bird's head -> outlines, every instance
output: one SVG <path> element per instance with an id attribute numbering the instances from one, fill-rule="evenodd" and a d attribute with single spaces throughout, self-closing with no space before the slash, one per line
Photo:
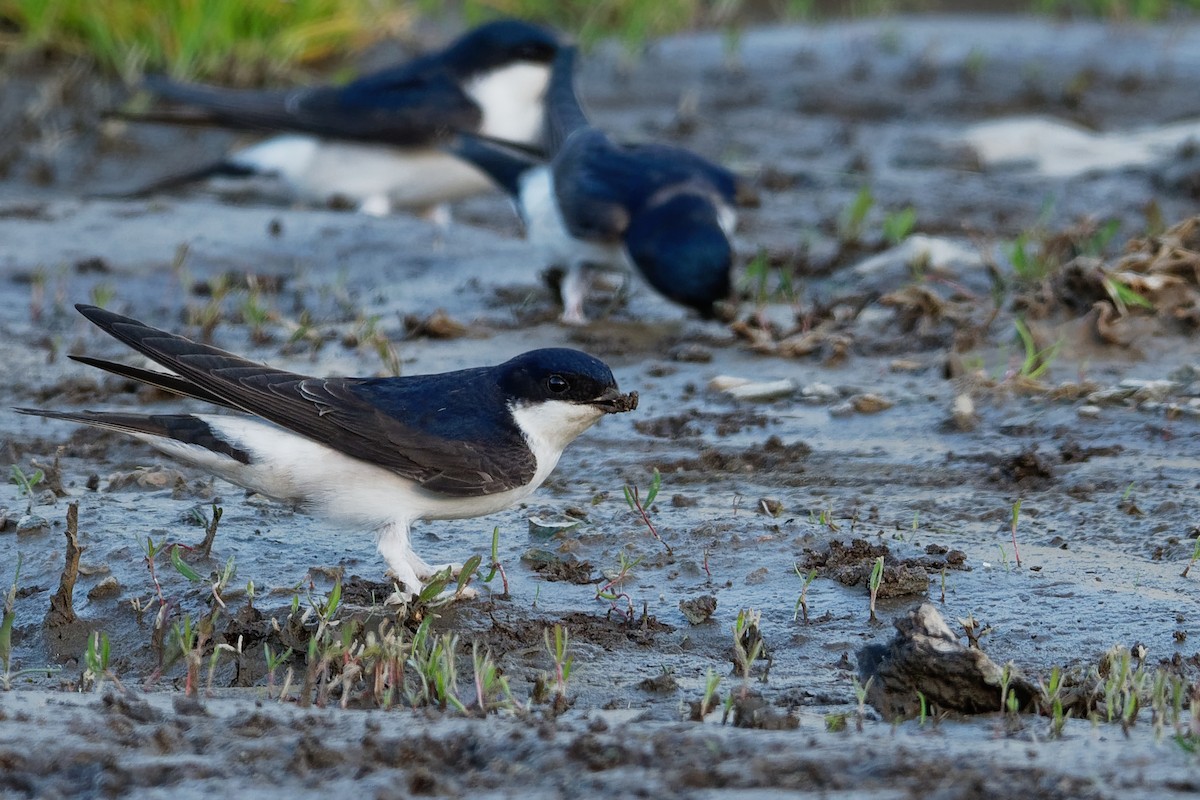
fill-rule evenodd
<path id="1" fill-rule="evenodd" d="M 559 36 L 553 30 L 514 19 L 501 19 L 481 25 L 462 36 L 446 51 L 446 61 L 450 68 L 462 78 L 499 69 L 522 62 L 549 66 L 554 60 L 561 43 Z"/>
<path id="2" fill-rule="evenodd" d="M 596 358 L 577 350 L 562 348 L 531 350 L 498 366 L 500 388 L 506 394 L 512 414 L 527 436 L 545 443 L 559 450 L 606 414 L 630 411 L 637 407 L 637 392 L 622 394 L 608 365 Z"/>
<path id="3" fill-rule="evenodd" d="M 714 317 L 716 304 L 731 295 L 730 275 L 733 257 L 732 247 L 720 223 L 720 217 L 713 199 L 705 193 L 681 192 L 647 207 L 635 215 L 624 237 L 631 259 L 648 282 L 659 292 L 673 301 L 694 309 L 706 318 Z"/>

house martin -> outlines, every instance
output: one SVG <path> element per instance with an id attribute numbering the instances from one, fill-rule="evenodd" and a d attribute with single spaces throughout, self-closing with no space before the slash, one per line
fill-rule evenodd
<path id="1" fill-rule="evenodd" d="M 513 197 L 525 225 L 527 238 L 550 264 L 565 266 L 568 271 L 561 287 L 564 323 L 585 323 L 583 304 L 596 269 L 627 272 L 632 265 L 660 294 L 709 318 L 716 314 L 716 304 L 729 296 L 733 250 L 730 239 L 736 224 L 735 205 L 752 203 L 754 191 L 744 179 L 688 150 L 658 143 L 620 144 L 589 123 L 574 86 L 575 48 L 563 45 L 558 51 L 547 91 L 545 140 L 549 161 L 468 132 L 454 138 L 446 147 L 453 153 L 478 166 Z"/>
<path id="2" fill-rule="evenodd" d="M 251 490 L 376 534 L 379 552 L 408 593 L 419 593 L 430 577 L 446 567 L 432 567 L 413 551 L 409 527 L 417 520 L 470 518 L 500 511 L 526 498 L 545 481 L 569 443 L 607 414 L 635 410 L 638 393 L 622 394 L 608 366 L 584 352 L 558 348 L 531 350 L 496 366 L 398 378 L 317 378 L 274 369 L 91 305 L 76 305 L 77 310 L 107 333 L 170 371 L 163 372 L 93 358 L 72 356 L 76 361 L 239 413 L 162 414 L 16 409 L 23 413 L 122 431 L 167 454 Z"/>
<path id="3" fill-rule="evenodd" d="M 544 126 L 544 96 L 559 39 L 551 30 L 517 20 L 499 20 L 475 28 L 443 49 L 363 77 L 343 86 L 320 86 L 278 91 L 238 90 L 176 82 L 161 76 L 146 77 L 144 88 L 175 105 L 176 109 L 136 115 L 133 120 L 215 125 L 282 133 L 234 153 L 217 163 L 181 172 L 120 196 L 143 196 L 199 179 L 219 175 L 271 175 L 281 178 L 303 200 L 325 203 L 337 198 L 367 213 L 382 215 L 397 209 L 427 211 L 448 202 L 488 190 L 492 184 L 476 169 L 435 146 L 452 130 L 464 130 L 506 141 L 539 144 Z"/>

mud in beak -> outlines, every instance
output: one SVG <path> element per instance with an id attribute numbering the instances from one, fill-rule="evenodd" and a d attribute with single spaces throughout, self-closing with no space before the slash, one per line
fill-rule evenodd
<path id="1" fill-rule="evenodd" d="M 621 413 L 631 411 L 637 408 L 638 402 L 638 395 L 637 391 L 626 394 L 621 393 L 617 388 L 611 387 L 590 403 L 606 413 Z"/>

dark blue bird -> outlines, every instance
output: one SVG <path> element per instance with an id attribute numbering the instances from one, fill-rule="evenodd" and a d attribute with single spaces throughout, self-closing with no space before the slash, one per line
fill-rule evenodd
<path id="1" fill-rule="evenodd" d="M 562 287 L 565 323 L 584 323 L 583 305 L 594 270 L 627 270 L 630 264 L 662 295 L 707 317 L 714 316 L 716 304 L 729 296 L 733 252 L 730 239 L 736 224 L 735 205 L 754 194 L 748 184 L 732 172 L 682 148 L 659 144 L 619 144 L 589 122 L 579 103 L 574 84 L 575 48 L 563 47 L 558 51 L 547 94 L 546 124 L 547 164 L 533 155 L 472 134 L 459 135 L 449 146 L 450 151 L 479 166 L 515 199 L 530 242 L 541 251 L 548 262 L 568 268 Z"/>
<path id="2" fill-rule="evenodd" d="M 338 197 L 369 213 L 384 214 L 395 208 L 426 209 L 489 189 L 486 176 L 435 147 L 454 129 L 527 145 L 539 144 L 544 128 L 544 96 L 560 38 L 548 29 L 516 20 L 499 20 L 477 27 L 443 49 L 340 86 L 320 86 L 277 91 L 239 90 L 179 83 L 158 75 L 147 78 L 144 87 L 161 98 L 188 107 L 181 111 L 139 115 L 138 120 L 199 123 L 286 133 L 234 153 L 220 163 L 166 178 L 124 196 L 145 194 L 211 175 L 271 174 L 282 178 L 301 198 L 322 203 Z"/>
<path id="3" fill-rule="evenodd" d="M 607 414 L 629 411 L 637 407 L 637 393 L 622 394 L 608 366 L 581 351 L 560 348 L 529 351 L 499 365 L 437 374 L 394 378 L 315 378 L 271 368 L 93 306 L 78 305 L 77 309 L 101 329 L 169 370 L 170 374 L 88 357 L 72 357 L 83 363 L 240 413 L 210 414 L 160 414 L 22 409 L 18 412 L 123 431 L 174 457 L 257 492 L 376 533 L 380 553 L 408 592 L 419 593 L 425 581 L 442 568 L 429 566 L 412 549 L 408 531 L 415 520 L 468 518 L 493 513 L 523 500 L 545 481 L 569 443 Z"/>

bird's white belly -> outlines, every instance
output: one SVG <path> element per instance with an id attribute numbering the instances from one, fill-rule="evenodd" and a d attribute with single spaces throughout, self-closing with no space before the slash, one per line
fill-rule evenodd
<path id="1" fill-rule="evenodd" d="M 284 136 L 273 138 L 238 153 L 232 160 L 262 172 L 276 174 L 302 199 L 323 204 L 335 198 L 342 198 L 362 207 L 386 213 L 389 208 L 421 209 L 475 195 L 492 189 L 492 184 L 485 174 L 466 162 L 435 149 L 403 149 L 343 142 L 324 141 L 310 137 Z"/>
<path id="2" fill-rule="evenodd" d="M 539 167 L 529 171 L 522 179 L 520 187 L 520 205 L 526 228 L 526 236 L 531 245 L 540 252 L 547 263 L 571 267 L 587 265 L 615 270 L 629 270 L 631 266 L 623 244 L 580 240 L 572 237 L 567 229 L 556 200 L 553 176 L 548 167 Z"/>
<path id="3" fill-rule="evenodd" d="M 502 510 L 528 497 L 546 478 L 557 462 L 557 454 L 540 454 L 537 473 L 529 484 L 504 492 L 479 497 L 451 498 L 432 495 L 391 471 L 341 453 L 272 424 L 246 417 L 196 414 L 227 442 L 250 454 L 252 464 L 244 464 L 228 456 L 171 439 L 145 435 L 134 435 L 170 456 L 205 469 L 233 483 L 278 500 L 299 503 L 319 515 L 363 529 L 376 529 L 389 524 L 409 525 L 416 520 L 471 518 Z"/>

